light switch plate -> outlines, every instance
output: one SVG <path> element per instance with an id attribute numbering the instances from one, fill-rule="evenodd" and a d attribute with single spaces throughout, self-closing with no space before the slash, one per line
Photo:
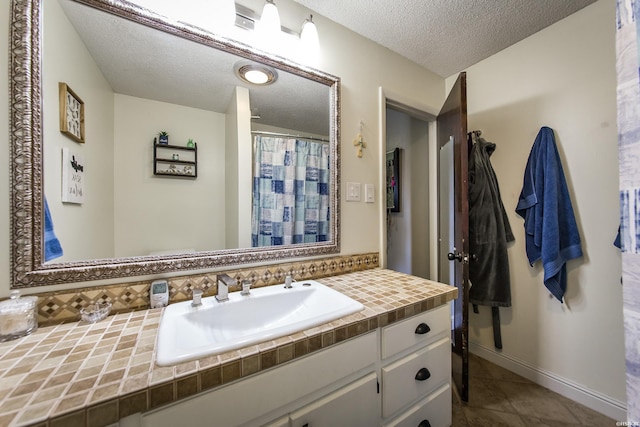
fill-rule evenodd
<path id="1" fill-rule="evenodd" d="M 361 184 L 359 183 L 347 182 L 346 184 L 347 188 L 346 195 L 346 201 L 361 201 Z"/>
<path id="2" fill-rule="evenodd" d="M 368 203 L 373 203 L 375 202 L 375 198 L 374 185 L 372 184 L 365 184 L 365 202 Z"/>

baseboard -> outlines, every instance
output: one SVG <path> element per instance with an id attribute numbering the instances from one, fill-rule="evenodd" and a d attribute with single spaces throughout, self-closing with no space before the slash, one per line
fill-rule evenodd
<path id="1" fill-rule="evenodd" d="M 589 389 L 568 379 L 563 378 L 518 359 L 497 352 L 492 349 L 470 341 L 469 346 L 470 352 L 495 364 L 513 372 L 561 395 L 601 413 L 617 421 L 625 421 L 627 416 L 626 403 Z"/>

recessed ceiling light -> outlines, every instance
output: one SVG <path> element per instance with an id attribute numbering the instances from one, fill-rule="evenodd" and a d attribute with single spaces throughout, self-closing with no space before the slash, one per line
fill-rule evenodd
<path id="1" fill-rule="evenodd" d="M 235 64 L 234 69 L 237 76 L 243 81 L 257 85 L 266 85 L 271 84 L 277 80 L 277 73 L 275 69 L 262 64 L 245 61 L 242 61 Z"/>

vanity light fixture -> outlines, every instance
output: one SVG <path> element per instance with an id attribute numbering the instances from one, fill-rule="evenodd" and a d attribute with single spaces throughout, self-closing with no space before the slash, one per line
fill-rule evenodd
<path id="1" fill-rule="evenodd" d="M 302 41 L 303 48 L 307 49 L 318 50 L 319 48 L 319 38 L 317 28 L 313 20 L 313 15 L 310 15 L 303 23 L 300 35 L 301 43 Z"/>
<path id="2" fill-rule="evenodd" d="M 271 67 L 261 64 L 245 61 L 241 61 L 235 64 L 234 69 L 237 76 L 242 80 L 249 83 L 257 85 L 268 85 L 274 83 L 277 79 L 278 76 L 276 70 Z"/>
<path id="3" fill-rule="evenodd" d="M 266 0 L 260 20 L 258 26 L 260 31 L 265 35 L 270 34 L 268 35 L 277 36 L 281 31 L 281 24 L 279 15 L 278 10 L 273 0 Z"/>

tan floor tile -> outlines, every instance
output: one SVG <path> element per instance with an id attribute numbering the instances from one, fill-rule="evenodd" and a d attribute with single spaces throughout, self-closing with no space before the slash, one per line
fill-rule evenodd
<path id="1" fill-rule="evenodd" d="M 465 407 L 463 410 L 468 422 L 470 426 L 479 427 L 526 427 L 526 425 L 519 416 L 515 414 L 478 408 Z"/>
<path id="2" fill-rule="evenodd" d="M 593 410 L 534 383 L 474 355 L 470 356 L 470 368 L 469 403 L 460 402 L 454 390 L 452 399 L 453 419 L 452 426 L 466 427 L 471 426 L 530 426 L 541 427 L 586 426 L 590 427 L 615 426 L 615 421 Z"/>
<path id="3" fill-rule="evenodd" d="M 498 411 L 515 413 L 515 411 L 509 400 L 504 392 L 498 385 L 495 380 L 487 379 L 482 380 L 474 378 L 471 378 L 469 384 L 469 400 L 467 405 L 471 407 L 479 408 Z"/>
<path id="4" fill-rule="evenodd" d="M 565 407 L 559 402 L 557 394 L 535 384 L 516 383 L 506 382 L 497 382 L 498 385 L 508 397 L 509 401 L 519 415 L 534 417 L 539 417 L 544 413 L 544 419 L 560 421 L 567 423 L 575 422 L 575 416 Z"/>
<path id="5" fill-rule="evenodd" d="M 576 418 L 579 421 L 585 426 L 599 427 L 608 425 L 615 426 L 616 421 L 585 406 L 564 397 L 560 395 L 560 401 Z"/>

